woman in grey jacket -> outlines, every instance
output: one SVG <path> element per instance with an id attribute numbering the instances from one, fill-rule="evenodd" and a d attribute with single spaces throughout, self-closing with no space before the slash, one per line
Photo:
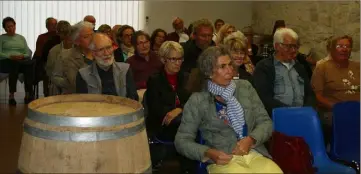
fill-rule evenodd
<path id="1" fill-rule="evenodd" d="M 206 83 L 206 90 L 199 92 L 193 94 L 185 105 L 183 112 L 183 117 L 175 139 L 175 145 L 178 152 L 191 159 L 213 163 L 207 167 L 208 173 L 282 173 L 281 169 L 270 159 L 267 151 L 263 144 L 266 141 L 270 138 L 272 131 L 272 123 L 264 107 L 255 90 L 249 82 L 245 80 L 241 80 L 233 81 L 234 66 L 227 48 L 220 46 L 215 47 L 210 47 L 201 54 L 198 61 L 200 70 L 208 79 Z M 195 142 L 196 136 L 198 131 L 200 131 L 205 141 L 204 145 Z"/>

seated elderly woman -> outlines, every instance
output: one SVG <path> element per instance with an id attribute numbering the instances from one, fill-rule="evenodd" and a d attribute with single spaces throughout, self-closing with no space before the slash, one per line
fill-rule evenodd
<path id="1" fill-rule="evenodd" d="M 256 91 L 248 81 L 244 80 L 233 81 L 233 63 L 228 49 L 222 46 L 207 48 L 199 57 L 199 67 L 201 71 L 208 79 L 205 91 L 193 93 L 184 108 L 181 124 L 178 130 L 175 140 L 175 145 L 178 152 L 191 159 L 202 161 L 209 161 L 211 164 L 207 166 L 208 173 L 282 173 L 281 169 L 270 159 L 267 150 L 263 144 L 270 138 L 272 131 L 272 123 Z M 204 146 L 194 141 L 199 130 L 205 141 Z"/>
<path id="2" fill-rule="evenodd" d="M 71 38 L 71 26 L 69 22 L 65 21 L 61 20 L 63 21 L 59 21 L 56 27 L 57 33 L 60 37 L 61 41 L 61 43 L 54 46 L 54 47 L 50 49 L 47 60 L 45 68 L 47 75 L 49 78 L 51 82 L 48 86 L 49 86 L 49 94 L 50 96 L 55 95 L 62 94 L 62 88 L 65 88 L 66 84 L 64 77 L 64 75 L 62 69 L 62 59 L 65 57 L 60 56 L 62 52 L 72 48 L 73 44 Z"/>
<path id="3" fill-rule="evenodd" d="M 162 30 L 164 29 L 157 28 L 159 29 L 154 30 L 151 36 L 150 40 L 151 46 L 151 50 L 156 53 L 158 54 L 158 52 L 161 46 L 165 41 L 167 35 L 166 31 Z"/>
<path id="4" fill-rule="evenodd" d="M 119 48 L 114 51 L 114 54 L 120 54 L 118 62 L 124 62 L 130 57 L 134 55 L 134 52 L 135 50 L 131 42 L 131 38 L 133 34 L 135 31 L 133 27 L 128 25 L 124 25 L 120 27 L 117 32 L 117 37 L 116 41 L 119 47 Z M 116 58 L 117 60 L 117 55 Z"/>
<path id="5" fill-rule="evenodd" d="M 95 33 L 92 37 L 89 47 L 95 60 L 92 64 L 80 69 L 77 75 L 76 80 L 76 93 L 84 93 L 103 94 L 119 96 L 126 97 L 134 100 L 138 100 L 138 95 L 136 90 L 135 85 L 130 68 L 129 69 L 129 64 L 118 62 L 115 63 L 114 58 L 112 44 L 111 39 L 107 36 L 101 33 Z"/>
<path id="6" fill-rule="evenodd" d="M 159 52 L 160 59 L 164 65 L 163 70 L 158 73 L 152 75 L 147 82 L 146 101 L 148 108 L 148 116 L 146 121 L 148 136 L 155 137 L 160 140 L 169 142 L 173 142 L 179 126 L 182 115 L 183 106 L 187 101 L 190 95 L 185 89 L 185 83 L 183 73 L 179 73 L 181 65 L 183 61 L 183 48 L 179 43 L 172 41 L 166 41 L 161 45 Z M 163 160 L 175 157 L 176 156 L 181 157 L 182 162 L 184 157 L 180 156 L 176 151 L 174 146 L 166 145 L 161 148 L 166 150 L 164 155 L 158 151 L 160 149 L 151 147 L 152 163 L 156 164 L 159 160 Z M 187 167 L 186 165 L 181 167 Z"/>
<path id="7" fill-rule="evenodd" d="M 254 70 L 254 66 L 251 61 L 247 53 L 248 53 L 247 39 L 241 32 L 237 31 L 229 35 L 225 38 L 224 43 L 230 49 L 231 57 L 234 62 L 236 68 L 235 71 L 234 79 L 243 79 L 248 80 L 251 84 L 252 82 L 252 75 Z"/>
<path id="8" fill-rule="evenodd" d="M 159 72 L 162 68 L 162 64 L 158 57 L 155 53 L 151 51 L 150 46 L 150 36 L 146 33 L 142 31 L 137 31 L 132 35 L 131 42 L 133 46 L 135 49 L 135 53 L 132 57 L 128 58 L 126 62 L 129 63 L 132 70 L 134 76 L 134 80 L 136 84 L 137 89 L 146 89 L 146 83 L 149 77 L 155 73 Z"/>
<path id="9" fill-rule="evenodd" d="M 360 101 L 360 63 L 350 60 L 349 61 L 353 44 L 351 36 L 345 36 L 336 36 L 329 40 L 328 46 L 330 59 L 325 61 L 317 66 L 314 71 L 311 81 L 312 86 L 315 93 L 319 105 L 319 109 L 325 113 L 322 119 L 328 127 L 332 125 L 332 116 L 331 112 L 334 105 L 339 102 L 348 101 Z"/>
<path id="10" fill-rule="evenodd" d="M 159 52 L 161 60 L 164 65 L 164 69 L 158 73 L 154 74 L 148 79 L 147 84 L 147 103 L 149 110 L 149 115 L 148 120 L 150 124 L 148 124 L 151 128 L 153 133 L 159 138 L 169 141 L 174 141 L 174 138 L 180 123 L 181 114 L 184 106 L 190 95 L 184 88 L 184 77 L 182 73 L 179 73 L 181 65 L 183 61 L 183 50 L 182 46 L 178 43 L 173 41 L 165 41 L 160 48 Z"/>
<path id="11" fill-rule="evenodd" d="M 72 26 L 71 36 L 74 47 L 68 50 L 61 52 L 60 56 L 62 57 L 62 67 L 63 75 L 65 82 L 65 86 L 62 90 L 63 93 L 70 94 L 76 92 L 76 77 L 79 70 L 84 67 L 93 63 L 93 56 L 92 51 L 88 48 L 94 33 L 93 28 L 94 27 L 92 23 L 82 21 Z"/>
<path id="12" fill-rule="evenodd" d="M 33 74 L 34 74 L 33 69 L 31 58 L 32 53 L 28 46 L 25 38 L 21 35 L 16 33 L 16 23 L 14 19 L 10 17 L 5 17 L 2 22 L 2 26 L 6 33 L 0 36 L 0 61 L 1 67 L 0 72 L 9 73 L 9 105 L 16 105 L 16 101 L 14 95 L 17 89 L 17 82 L 19 73 L 23 73 L 24 75 L 25 94 L 24 103 L 28 103 L 34 99 L 32 86 Z M 8 70 L 4 71 L 3 68 Z"/>

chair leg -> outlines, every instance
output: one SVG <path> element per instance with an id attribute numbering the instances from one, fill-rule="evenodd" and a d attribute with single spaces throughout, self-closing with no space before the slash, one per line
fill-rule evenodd
<path id="1" fill-rule="evenodd" d="M 8 99 L 8 93 L 7 95 L 8 91 L 8 79 L 5 79 L 5 92 L 4 90 L 5 97 L 5 101 L 9 100 Z"/>

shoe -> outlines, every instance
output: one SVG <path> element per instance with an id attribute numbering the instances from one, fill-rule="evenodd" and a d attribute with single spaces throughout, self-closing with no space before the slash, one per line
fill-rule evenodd
<path id="1" fill-rule="evenodd" d="M 13 98 L 11 99 L 9 99 L 9 105 L 13 105 L 13 106 L 17 104 L 15 99 Z"/>

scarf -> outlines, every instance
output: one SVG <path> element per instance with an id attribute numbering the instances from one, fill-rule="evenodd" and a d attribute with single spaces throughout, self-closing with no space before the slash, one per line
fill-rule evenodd
<path id="1" fill-rule="evenodd" d="M 208 91 L 214 95 L 219 96 L 220 96 L 226 101 L 227 109 L 227 114 L 231 127 L 233 128 L 237 135 L 237 139 L 239 140 L 246 136 L 246 131 L 247 133 L 244 115 L 244 111 L 242 107 L 235 97 L 233 95 L 235 91 L 236 85 L 233 80 L 226 88 L 225 88 L 218 85 L 209 80 L 208 83 Z"/>
<path id="2" fill-rule="evenodd" d="M 127 57 L 128 58 L 134 55 L 134 47 L 130 46 L 132 47 L 129 47 L 125 45 L 122 43 L 121 46 L 122 51 L 125 53 L 126 53 Z"/>

